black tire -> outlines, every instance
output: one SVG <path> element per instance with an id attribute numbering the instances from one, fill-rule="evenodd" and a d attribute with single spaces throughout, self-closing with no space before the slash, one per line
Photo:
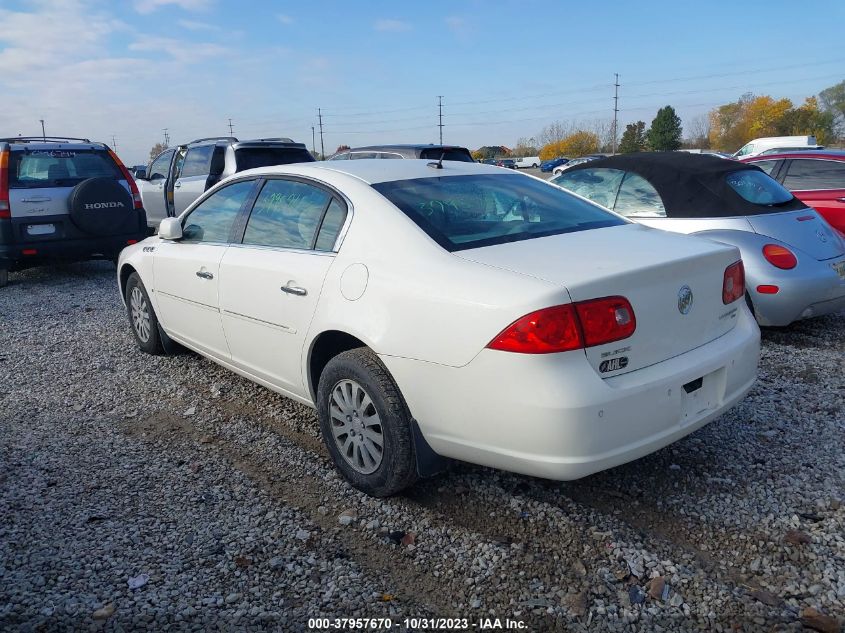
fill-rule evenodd
<path id="1" fill-rule="evenodd" d="M 138 346 L 143 351 L 153 355 L 160 355 L 164 353 L 164 349 L 159 332 L 158 321 L 146 290 L 138 274 L 133 272 L 127 280 L 125 294 L 127 313 L 131 330 Z M 146 313 L 148 328 L 137 326 L 133 314 L 135 308 Z M 140 294 L 135 293 L 136 289 Z"/>
<path id="2" fill-rule="evenodd" d="M 0 288 L 5 287 L 8 283 L 9 272 L 8 269 L 0 268 Z"/>
<path id="3" fill-rule="evenodd" d="M 366 348 L 358 348 L 341 353 L 330 360 L 321 374 L 317 391 L 317 408 L 322 435 L 336 468 L 354 487 L 374 497 L 385 497 L 393 495 L 412 485 L 417 479 L 416 463 L 411 425 L 410 413 L 400 391 L 385 367 L 373 352 Z M 335 440 L 330 412 L 330 400 L 333 391 L 341 382 L 350 380 L 358 383 L 370 398 L 379 417 L 383 443 L 380 465 L 373 473 L 363 474 L 355 469 L 342 454 Z"/>

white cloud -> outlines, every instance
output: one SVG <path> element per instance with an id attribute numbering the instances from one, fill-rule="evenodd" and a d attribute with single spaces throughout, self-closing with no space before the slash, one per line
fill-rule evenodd
<path id="1" fill-rule="evenodd" d="M 294 23 L 294 18 L 288 15 L 280 13 L 276 16 L 279 22 L 285 25 L 290 25 Z"/>
<path id="2" fill-rule="evenodd" d="M 153 12 L 162 7 L 169 5 L 174 5 L 186 11 L 199 11 L 207 9 L 213 0 L 135 0 L 134 6 L 137 12 L 143 14 L 148 14 Z"/>
<path id="3" fill-rule="evenodd" d="M 221 31 L 220 27 L 216 25 L 198 21 L 186 20 L 179 20 L 178 24 L 187 30 L 196 31 Z"/>
<path id="4" fill-rule="evenodd" d="M 228 48 L 212 43 L 196 43 L 183 40 L 152 35 L 139 35 L 136 40 L 129 44 L 128 49 L 132 51 L 145 52 L 164 51 L 176 60 L 182 62 L 193 63 L 204 58 L 224 55 L 228 52 Z"/>
<path id="5" fill-rule="evenodd" d="M 385 32 L 402 32 L 411 30 L 412 26 L 408 23 L 400 20 L 392 19 L 379 19 L 374 23 L 373 27 L 376 31 Z"/>

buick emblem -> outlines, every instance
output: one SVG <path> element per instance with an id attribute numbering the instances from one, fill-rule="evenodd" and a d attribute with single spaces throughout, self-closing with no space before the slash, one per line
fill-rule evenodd
<path id="1" fill-rule="evenodd" d="M 689 286 L 685 285 L 680 288 L 678 295 L 678 309 L 681 314 L 685 315 L 689 313 L 693 304 L 693 294 Z"/>

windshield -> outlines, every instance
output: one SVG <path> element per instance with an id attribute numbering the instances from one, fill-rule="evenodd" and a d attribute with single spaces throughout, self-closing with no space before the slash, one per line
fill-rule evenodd
<path id="1" fill-rule="evenodd" d="M 32 149 L 11 152 L 9 188 L 14 189 L 61 187 L 74 186 L 84 180 L 94 177 L 111 177 L 122 180 L 123 175 L 106 151 L 98 150 Z"/>
<path id="2" fill-rule="evenodd" d="M 407 215 L 430 236 L 448 251 L 455 251 L 551 235 L 626 224 L 623 219 L 560 189 L 535 179 L 515 174 L 480 174 L 445 177 L 435 177 L 379 183 L 372 186 Z"/>
<path id="3" fill-rule="evenodd" d="M 239 148 L 235 150 L 235 155 L 237 171 L 242 171 L 254 168 L 295 163 L 315 161 L 307 150 L 298 148 L 268 147 L 255 147 L 253 148 Z"/>
<path id="4" fill-rule="evenodd" d="M 779 183 L 763 172 L 755 170 L 743 170 L 730 173 L 726 176 L 726 183 L 745 200 L 754 204 L 771 206 L 784 204 L 793 200 L 793 195 Z"/>

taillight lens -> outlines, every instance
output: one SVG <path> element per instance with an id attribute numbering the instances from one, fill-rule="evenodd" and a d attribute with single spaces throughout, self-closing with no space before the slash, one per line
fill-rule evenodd
<path id="1" fill-rule="evenodd" d="M 729 304 L 744 296 L 745 292 L 745 287 L 744 266 L 741 260 L 729 266 L 725 269 L 723 281 L 723 285 L 722 298 L 725 305 Z"/>
<path id="2" fill-rule="evenodd" d="M 0 219 L 6 219 L 11 218 L 9 192 L 9 150 L 0 152 Z"/>
<path id="3" fill-rule="evenodd" d="M 129 185 L 133 200 L 134 208 L 138 209 L 142 208 L 142 199 L 139 190 L 135 181 L 128 170 L 119 158 L 110 148 L 108 151 L 109 156 L 113 159 L 119 168 L 124 178 Z"/>
<path id="4" fill-rule="evenodd" d="M 614 296 L 575 303 L 577 313 L 582 327 L 585 347 L 594 346 L 627 338 L 632 335 L 636 328 L 636 321 L 633 310 L 628 300 L 619 296 Z"/>
<path id="5" fill-rule="evenodd" d="M 489 343 L 488 347 L 495 350 L 531 354 L 542 354 L 569 351 L 583 347 L 582 339 L 576 313 L 572 304 L 567 304 L 548 308 L 531 313 L 515 321 Z"/>
<path id="6" fill-rule="evenodd" d="M 531 354 L 557 353 L 599 345 L 623 339 L 632 335 L 636 328 L 636 319 L 630 303 L 623 297 L 608 297 L 552 307 L 531 313 L 515 321 L 492 340 L 487 347 L 495 350 Z"/>
<path id="7" fill-rule="evenodd" d="M 790 250 L 782 246 L 774 244 L 766 244 L 763 248 L 762 252 L 766 260 L 774 266 L 781 269 L 793 269 L 797 264 L 797 258 Z"/>

